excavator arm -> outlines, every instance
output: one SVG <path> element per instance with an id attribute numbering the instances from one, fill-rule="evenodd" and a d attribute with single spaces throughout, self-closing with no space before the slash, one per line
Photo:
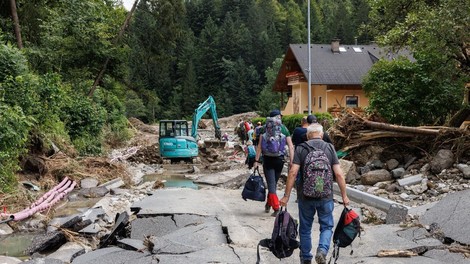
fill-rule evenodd
<path id="1" fill-rule="evenodd" d="M 212 118 L 215 130 L 215 137 L 220 140 L 221 138 L 221 131 L 220 127 L 218 123 L 218 118 L 216 110 L 216 105 L 214 100 L 212 96 L 209 96 L 204 102 L 199 105 L 199 106 L 195 111 L 193 116 L 192 127 L 191 135 L 197 140 L 198 134 L 198 124 L 200 120 L 209 109 Z"/>

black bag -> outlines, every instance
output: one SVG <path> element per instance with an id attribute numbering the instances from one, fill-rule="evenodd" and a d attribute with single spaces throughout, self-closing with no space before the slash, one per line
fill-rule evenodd
<path id="1" fill-rule="evenodd" d="M 360 237 L 361 233 L 361 229 L 359 216 L 354 210 L 344 207 L 341 215 L 333 235 L 333 239 L 334 247 L 332 255 L 328 263 L 330 263 L 332 258 L 334 258 L 334 263 L 336 263 L 339 256 L 339 248 L 341 247 L 343 248 L 349 246 L 357 236 Z M 350 254 L 354 254 L 352 248 Z"/>
<path id="2" fill-rule="evenodd" d="M 262 177 L 259 172 L 258 167 L 257 167 L 250 176 L 246 182 L 244 188 L 242 192 L 242 198 L 246 201 L 247 199 L 252 200 L 264 202 L 266 198 L 266 188 Z"/>
<path id="3" fill-rule="evenodd" d="M 257 249 L 257 264 L 260 262 L 259 247 L 262 246 L 268 248 L 276 257 L 280 259 L 290 257 L 293 253 L 295 249 L 299 248 L 300 243 L 297 239 L 298 233 L 298 224 L 296 220 L 285 210 L 281 207 L 279 212 L 275 219 L 274 226 L 271 238 L 264 239 L 259 242 Z"/>

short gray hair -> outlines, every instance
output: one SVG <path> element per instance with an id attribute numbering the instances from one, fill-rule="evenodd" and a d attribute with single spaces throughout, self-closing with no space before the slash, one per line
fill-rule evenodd
<path id="1" fill-rule="evenodd" d="M 314 124 L 310 124 L 307 128 L 307 138 L 310 139 L 313 134 L 318 134 L 323 135 L 323 126 L 321 124 L 317 123 L 312 123 Z"/>

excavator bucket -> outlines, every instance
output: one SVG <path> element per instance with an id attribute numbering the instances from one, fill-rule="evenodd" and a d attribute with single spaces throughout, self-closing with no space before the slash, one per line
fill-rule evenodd
<path id="1" fill-rule="evenodd" d="M 224 149 L 227 142 L 226 141 L 214 140 L 204 140 L 204 144 L 206 148 L 217 148 Z"/>

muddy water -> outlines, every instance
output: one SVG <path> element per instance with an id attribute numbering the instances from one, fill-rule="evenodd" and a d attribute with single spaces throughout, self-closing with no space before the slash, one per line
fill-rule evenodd
<path id="1" fill-rule="evenodd" d="M 102 199 L 103 198 L 86 198 L 80 197 L 79 199 L 71 201 L 67 201 L 67 200 L 62 202 L 56 206 L 53 215 L 55 217 L 60 217 L 74 215 L 74 214 L 81 213 L 94 206 L 98 201 Z"/>
<path id="2" fill-rule="evenodd" d="M 186 178 L 182 175 L 174 174 L 148 174 L 142 177 L 144 182 L 154 181 L 158 180 L 164 182 L 165 189 L 166 188 L 185 188 L 198 189 L 198 186 L 191 180 Z"/>
<path id="3" fill-rule="evenodd" d="M 28 256 L 24 252 L 27 247 L 29 247 L 36 233 L 19 233 L 15 234 L 0 236 L 0 255 L 3 255 L 20 258 Z"/>

